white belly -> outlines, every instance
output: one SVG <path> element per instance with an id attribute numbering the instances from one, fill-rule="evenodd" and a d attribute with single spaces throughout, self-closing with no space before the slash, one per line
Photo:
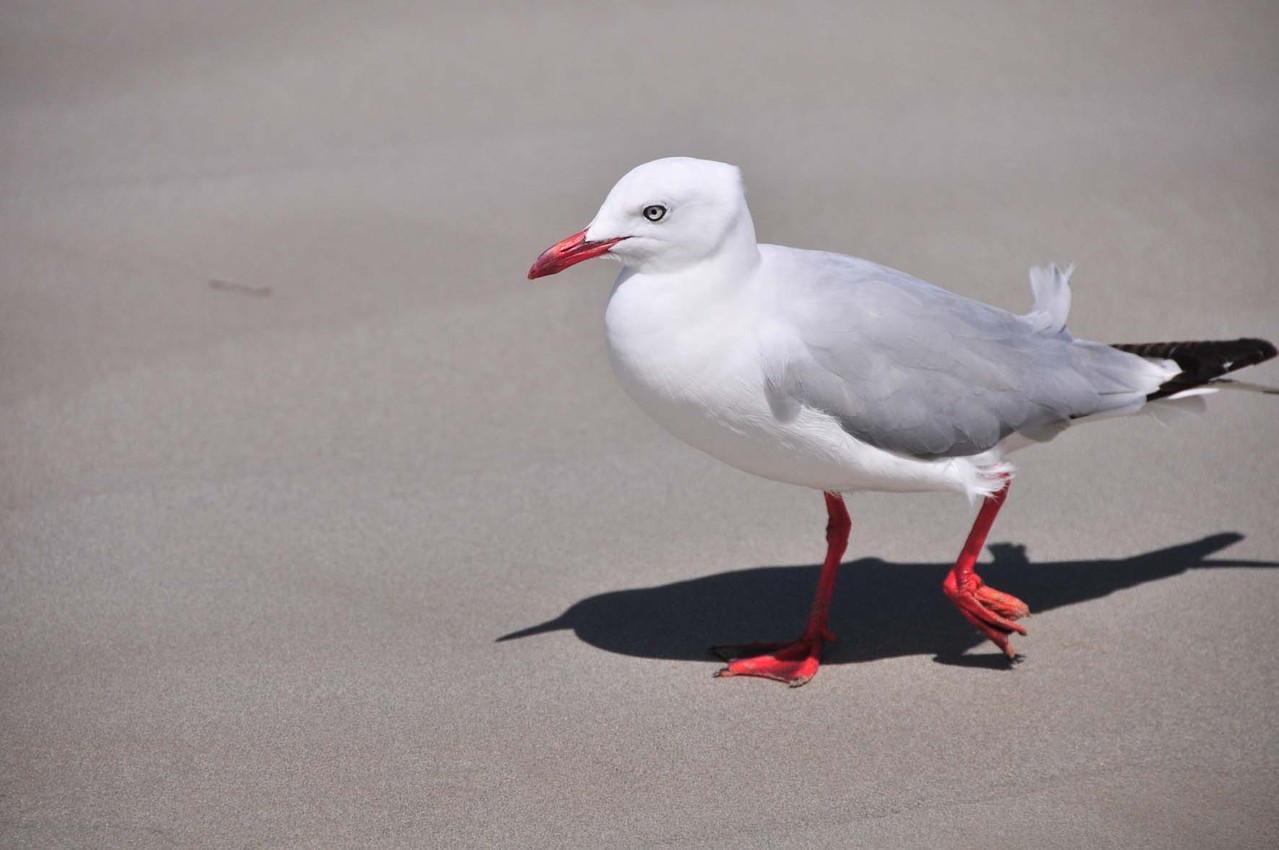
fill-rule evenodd
<path id="1" fill-rule="evenodd" d="M 934 490 L 971 491 L 975 469 L 968 459 L 914 460 L 877 449 L 846 434 L 832 416 L 804 407 L 789 421 L 780 420 L 769 406 L 758 344 L 752 332 L 755 323 L 729 314 L 721 300 L 717 309 L 700 314 L 684 309 L 662 310 L 666 304 L 685 309 L 688 297 L 664 299 L 649 281 L 621 281 L 610 302 L 606 315 L 607 344 L 614 371 L 623 388 L 647 414 L 683 441 L 738 469 L 773 480 L 830 491 L 879 490 L 900 492 Z"/>

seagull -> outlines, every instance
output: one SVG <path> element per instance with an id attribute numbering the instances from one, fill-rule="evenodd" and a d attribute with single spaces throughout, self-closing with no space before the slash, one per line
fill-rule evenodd
<path id="1" fill-rule="evenodd" d="M 1032 309 L 1022 316 L 966 298 L 888 267 L 846 255 L 758 243 L 739 169 L 724 163 L 676 156 L 638 165 L 613 187 L 589 226 L 546 249 L 531 265 L 529 280 L 555 274 L 587 259 L 605 257 L 622 263 L 605 314 L 607 349 L 616 378 L 639 407 L 678 438 L 743 472 L 824 492 L 828 518 L 826 554 L 806 627 L 797 641 L 714 646 L 726 665 L 716 676 L 757 676 L 800 687 L 816 675 L 824 645 L 836 639 L 828 627 L 829 605 L 852 525 L 842 494 L 855 491 L 959 493 L 980 504 L 975 523 L 942 589 L 962 616 L 1012 660 L 1011 634 L 1025 635 L 1026 603 L 983 582 L 974 568 L 1012 479 L 1011 452 L 1052 438 L 1077 423 L 1116 416 L 1203 408 L 1203 396 L 1225 386 L 1274 391 L 1221 376 L 1276 356 L 1276 346 L 1261 339 L 1108 345 L 1074 338 L 1066 329 L 1071 271 L 1053 265 L 1031 269 Z"/>

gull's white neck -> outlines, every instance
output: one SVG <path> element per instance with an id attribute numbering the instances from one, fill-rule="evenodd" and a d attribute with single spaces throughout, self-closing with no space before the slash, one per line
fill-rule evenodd
<path id="1" fill-rule="evenodd" d="M 606 316 L 606 324 L 610 349 L 636 335 L 680 338 L 720 324 L 727 315 L 738 315 L 744 303 L 750 301 L 761 257 L 749 213 L 744 209 L 714 251 L 698 261 L 667 270 L 658 263 L 645 263 L 640 269 L 624 268 L 616 280 Z"/>
<path id="2" fill-rule="evenodd" d="M 700 278 L 728 281 L 748 277 L 759 264 L 760 254 L 753 222 L 749 211 L 743 203 L 731 226 L 727 230 L 715 251 L 685 271 Z"/>
<path id="3" fill-rule="evenodd" d="M 618 278 L 605 317 L 607 346 L 614 371 L 624 389 L 646 412 L 682 439 L 704 449 L 713 450 L 701 437 L 708 433 L 705 421 L 724 412 L 732 414 L 739 405 L 724 393 L 734 393 L 745 384 L 762 384 L 763 376 L 750 374 L 752 368 L 759 370 L 753 333 L 758 324 L 754 315 L 766 300 L 759 297 L 761 255 L 748 214 L 739 219 L 710 256 L 675 271 L 664 272 L 624 270 Z"/>

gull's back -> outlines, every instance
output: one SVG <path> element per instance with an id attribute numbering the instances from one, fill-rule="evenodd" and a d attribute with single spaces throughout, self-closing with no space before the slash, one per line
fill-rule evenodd
<path id="1" fill-rule="evenodd" d="M 767 296 L 760 327 L 770 403 L 778 416 L 794 415 L 801 406 L 823 411 L 836 418 L 847 433 L 869 445 L 919 458 L 967 456 L 986 452 L 1015 431 L 1032 440 L 1049 439 L 1076 418 L 1135 411 L 1170 372 L 1166 367 L 1101 344 L 1073 339 L 1064 329 L 1064 307 L 1060 322 L 1045 322 L 1041 316 L 1021 316 L 963 297 L 881 265 L 838 254 L 763 245 L 760 272 Z M 1068 302 L 1068 275 L 1052 268 L 1054 292 L 1043 292 L 1044 301 L 1056 295 Z"/>

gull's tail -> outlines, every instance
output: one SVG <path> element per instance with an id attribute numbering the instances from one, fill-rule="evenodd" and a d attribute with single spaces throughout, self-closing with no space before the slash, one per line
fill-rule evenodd
<path id="1" fill-rule="evenodd" d="M 1143 357 L 1170 360 L 1181 370 L 1147 396 L 1148 402 L 1167 398 L 1201 387 L 1243 389 L 1279 395 L 1279 388 L 1235 381 L 1220 376 L 1274 358 L 1279 352 L 1273 344 L 1265 340 L 1250 338 L 1230 340 L 1113 344 L 1114 348 Z"/>

